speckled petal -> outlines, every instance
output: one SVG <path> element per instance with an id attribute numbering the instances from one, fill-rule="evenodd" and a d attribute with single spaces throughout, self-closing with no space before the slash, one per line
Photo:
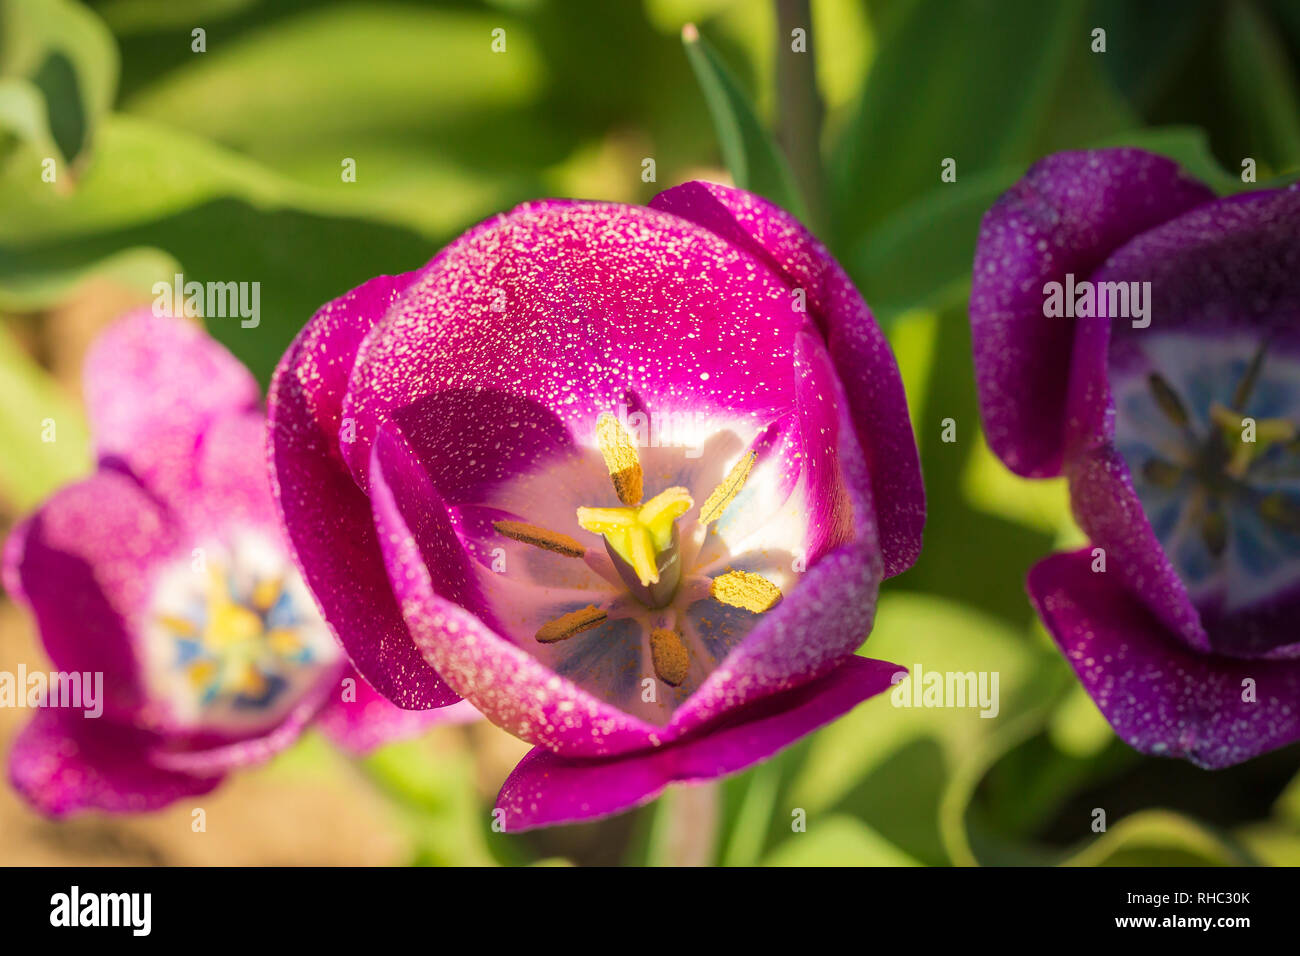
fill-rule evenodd
<path id="1" fill-rule="evenodd" d="M 196 451 L 198 482 L 190 501 L 190 507 L 179 517 L 199 534 L 210 531 L 217 532 L 232 526 L 249 526 L 278 529 L 279 524 L 272 495 L 265 454 L 267 425 L 265 415 L 259 410 L 252 413 L 229 415 L 216 419 L 207 428 Z"/>
<path id="2" fill-rule="evenodd" d="M 419 654 L 407 630 L 384 573 L 382 557 L 365 494 L 357 488 L 342 462 L 340 447 L 350 435 L 351 424 L 342 422 L 341 402 L 358 345 L 365 334 L 414 278 L 414 273 L 396 277 L 380 276 L 323 307 L 301 332 L 276 370 L 267 405 L 271 425 L 270 452 L 274 492 L 298 565 L 321 606 L 325 618 L 359 670 L 374 687 L 399 706 L 417 711 L 450 704 L 458 699 Z"/>
<path id="3" fill-rule="evenodd" d="M 496 803 L 504 811 L 506 832 L 604 817 L 650 801 L 671 783 L 704 781 L 734 773 L 770 756 L 891 686 L 891 676 L 901 670 L 897 665 L 851 656 L 824 677 L 790 692 L 764 700 L 760 705 L 730 716 L 727 723 L 661 749 L 602 760 L 574 759 L 537 747 L 521 761 L 504 784 Z"/>
<path id="4" fill-rule="evenodd" d="M 106 718 L 88 719 L 75 712 L 42 708 L 18 734 L 9 755 L 9 777 L 16 791 L 29 803 L 47 816 L 63 817 L 79 811 L 142 812 L 159 809 L 182 798 L 208 793 L 222 781 L 221 775 L 200 777 L 161 769 L 151 764 L 145 756 L 153 738 L 127 727 L 109 722 Z"/>
<path id="5" fill-rule="evenodd" d="M 810 476 L 810 561 L 800 580 L 775 608 L 765 613 L 753 629 L 674 715 L 668 729 L 670 739 L 691 731 L 725 712 L 823 675 L 862 644 L 870 631 L 882 569 L 866 464 L 829 358 L 820 343 L 801 335 L 796 345 L 798 428 L 806 444 L 800 455 Z"/>
<path id="6" fill-rule="evenodd" d="M 1208 636 L 1182 582 L 1156 537 L 1138 499 L 1129 470 L 1121 455 L 1110 446 L 1096 446 L 1078 454 L 1067 464 L 1072 509 L 1080 526 L 1095 545 L 1104 551 L 1107 572 L 1144 603 L 1168 630 L 1192 650 L 1208 651 L 1210 647 Z"/>
<path id="7" fill-rule="evenodd" d="M 1027 587 L 1041 617 L 1080 678 L 1082 684 L 1121 738 L 1143 753 L 1182 758 L 1211 769 L 1229 766 L 1300 739 L 1300 661 L 1247 661 L 1190 651 L 1110 574 L 1092 573 L 1089 551 L 1049 556 L 1031 570 Z"/>
<path id="8" fill-rule="evenodd" d="M 843 385 L 859 441 L 867 458 L 886 576 L 896 575 L 912 565 L 919 553 L 925 514 L 924 486 L 901 378 L 889 345 L 852 281 L 821 243 L 792 216 L 758 196 L 730 187 L 704 182 L 690 182 L 659 193 L 649 204 L 701 225 L 767 263 L 793 289 L 804 289 L 809 313 L 818 324 Z"/>
<path id="9" fill-rule="evenodd" d="M 658 729 L 604 702 L 549 669 L 457 603 L 439 593 L 449 569 L 469 560 L 452 532 L 443 501 L 426 473 L 385 429 L 375 445 L 371 498 L 388 572 L 416 644 L 447 681 L 491 721 L 527 741 L 559 751 L 582 756 L 606 755 L 653 746 Z"/>
<path id="10" fill-rule="evenodd" d="M 7 581 L 13 581 L 34 615 L 44 647 L 56 667 L 68 671 L 103 671 L 106 713 L 121 716 L 135 712 L 143 703 L 135 660 L 132 634 L 149 597 L 155 567 L 176 553 L 180 541 L 167 515 L 133 478 L 114 471 L 102 471 L 55 493 L 38 512 L 18 527 L 5 552 Z"/>
<path id="11" fill-rule="evenodd" d="M 786 285 L 762 261 L 679 217 L 642 207 L 602 203 L 550 201 L 523 206 L 456 240 L 428 267 L 363 342 L 344 403 L 344 414 L 357 420 L 357 441 L 343 450 L 358 483 L 365 484 L 371 442 L 380 424 L 419 401 L 440 395 L 464 408 L 477 396 L 509 396 L 550 412 L 572 435 L 590 435 L 600 412 L 618 413 L 620 404 L 639 404 L 658 412 L 726 415 L 757 430 L 791 408 L 791 342 L 806 316 L 793 310 Z M 486 483 L 503 480 L 536 464 L 526 459 L 504 462 L 492 452 L 496 435 L 458 427 L 458 445 L 426 457 L 435 484 L 451 504 L 477 503 L 471 495 Z"/>
<path id="12" fill-rule="evenodd" d="M 985 429 L 991 448 L 1012 471 L 1031 478 L 1058 475 L 1062 464 L 1066 407 L 1075 327 L 1073 318 L 1044 316 L 1045 283 L 1065 281 L 1067 273 L 1084 280 L 1115 250 L 1132 237 L 1214 198 L 1210 189 L 1191 180 L 1170 160 L 1135 149 L 1109 149 L 1058 153 L 1041 160 L 986 213 L 981 225 L 974 265 L 970 306 L 977 385 Z"/>
<path id="13" fill-rule="evenodd" d="M 470 723 L 482 719 L 482 715 L 467 701 L 425 711 L 415 711 L 398 708 L 373 689 L 354 671 L 346 675 L 355 681 L 353 699 L 347 700 L 336 690 L 313 724 L 340 747 L 352 753 L 363 754 L 386 743 L 416 737 L 436 726 Z"/>
<path id="14" fill-rule="evenodd" d="M 182 319 L 153 316 L 148 309 L 138 310 L 117 321 L 97 338 L 86 359 L 83 378 L 85 397 L 95 447 L 101 461 L 120 462 L 157 494 L 183 511 L 196 480 L 195 448 L 208 425 L 219 416 L 255 410 L 261 401 L 257 383 L 243 365 L 196 323 Z"/>

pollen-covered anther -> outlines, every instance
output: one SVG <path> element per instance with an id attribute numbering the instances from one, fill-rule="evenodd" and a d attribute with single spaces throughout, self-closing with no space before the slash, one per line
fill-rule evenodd
<path id="1" fill-rule="evenodd" d="M 569 557 L 582 558 L 585 554 L 585 548 L 573 538 L 567 535 L 524 522 L 508 520 L 493 521 L 493 528 L 499 533 L 516 541 Z"/>
<path id="2" fill-rule="evenodd" d="M 685 680 L 689 670 L 690 660 L 689 653 L 680 634 L 674 630 L 663 628 L 653 628 L 650 635 L 651 660 L 656 676 L 665 683 L 674 687 L 680 686 Z"/>
<path id="3" fill-rule="evenodd" d="M 543 625 L 536 633 L 536 640 L 541 643 L 549 644 L 565 640 L 601 624 L 607 619 L 607 612 L 589 604 L 587 607 L 567 613 Z"/>
<path id="4" fill-rule="evenodd" d="M 706 525 L 716 520 L 721 516 L 743 488 L 751 472 L 757 456 L 755 452 L 749 451 L 738 460 L 721 483 L 709 495 L 700 511 L 700 525 Z"/>
<path id="5" fill-rule="evenodd" d="M 643 493 L 643 473 L 636 448 L 624 425 L 612 414 L 605 412 L 599 416 L 596 428 L 597 443 L 619 499 L 624 505 L 633 506 L 640 504 Z"/>
<path id="6" fill-rule="evenodd" d="M 756 573 L 743 571 L 730 571 L 712 579 L 710 586 L 710 595 L 720 603 L 758 613 L 763 613 L 775 606 L 781 599 L 782 595 L 779 587 Z"/>

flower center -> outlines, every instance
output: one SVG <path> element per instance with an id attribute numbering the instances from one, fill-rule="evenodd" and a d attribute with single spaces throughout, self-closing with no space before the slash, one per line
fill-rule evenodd
<path id="1" fill-rule="evenodd" d="M 339 653 L 302 582 L 282 551 L 261 534 L 241 531 L 230 544 L 212 544 L 193 550 L 191 560 L 178 562 L 160 575 L 145 632 L 145 670 L 156 699 L 165 701 L 167 713 L 160 718 L 184 725 L 238 731 L 275 723 L 324 672 L 339 662 Z"/>
<path id="2" fill-rule="evenodd" d="M 623 423 L 607 412 L 598 419 L 595 437 L 620 506 L 584 506 L 576 509 L 576 523 L 583 531 L 602 536 L 611 574 L 623 595 L 601 605 L 591 604 L 546 622 L 534 635 L 541 644 L 554 644 L 617 619 L 633 618 L 647 624 L 650 664 L 657 678 L 675 688 L 684 683 L 692 670 L 694 654 L 683 636 L 681 622 L 689 606 L 704 599 L 759 615 L 777 604 L 782 596 L 779 587 L 754 572 L 733 570 L 710 577 L 695 570 L 703 536 L 742 490 L 757 458 L 753 450 L 745 453 L 695 514 L 688 533 L 679 524 L 696 506 L 686 487 L 670 486 L 643 503 L 644 475 L 637 450 Z M 494 521 L 494 530 L 510 539 L 598 566 L 583 544 L 570 536 L 520 521 Z"/>
<path id="3" fill-rule="evenodd" d="M 1147 348 L 1155 368 L 1116 385 L 1116 441 L 1134 476 L 1135 487 L 1156 533 L 1195 598 L 1221 597 L 1230 609 L 1252 603 L 1300 579 L 1300 445 L 1296 422 L 1300 420 L 1300 365 L 1284 356 L 1269 356 L 1266 343 L 1238 340 L 1208 345 L 1192 336 L 1168 336 Z"/>

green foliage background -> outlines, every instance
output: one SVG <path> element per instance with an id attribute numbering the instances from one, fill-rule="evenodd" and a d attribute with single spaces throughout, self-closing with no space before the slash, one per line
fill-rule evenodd
<path id="1" fill-rule="evenodd" d="M 764 0 L 507 0 L 439 3 L 288 0 L 0 0 L 0 495 L 7 521 L 89 466 L 75 399 L 26 343 L 45 315 L 96 276 L 148 297 L 151 284 L 183 269 L 187 279 L 261 281 L 261 327 L 216 318 L 209 327 L 264 380 L 291 338 L 317 306 L 374 275 L 415 268 L 471 223 L 532 197 L 561 194 L 636 202 L 689 177 L 726 175 L 802 213 L 850 271 L 891 337 L 907 382 L 930 501 L 925 553 L 916 567 L 887 586 L 865 654 L 931 670 L 999 671 L 1003 704 L 996 720 L 969 710 L 903 710 L 877 698 L 765 765 L 721 784 L 718 823 L 691 837 L 701 858 L 724 864 L 1195 864 L 1300 862 L 1300 787 L 1296 747 L 1217 774 L 1137 755 L 1117 741 L 1034 620 L 1023 592 L 1024 571 L 1048 550 L 1079 541 L 1060 484 L 1019 482 L 992 458 L 978 433 L 965 306 L 976 228 L 985 208 L 1039 156 L 1062 149 L 1130 143 L 1172 156 L 1223 193 L 1241 189 L 1241 158 L 1255 158 L 1261 183 L 1300 166 L 1300 6 L 1292 0 L 813 0 L 811 79 L 791 67 L 786 21 Z M 682 818 L 698 805 L 680 790 L 620 820 L 531 835 L 493 835 L 470 747 L 435 754 L 418 742 L 388 748 L 363 765 L 409 826 L 413 863 L 673 862 Z M 332 763 L 317 740 L 282 758 L 276 773 L 310 773 Z M 39 442 L 39 421 L 53 415 L 64 430 L 58 444 Z M 939 182 L 943 158 L 957 159 L 957 183 Z M 58 183 L 41 181 L 43 158 L 57 157 Z M 657 183 L 641 182 L 642 158 L 657 160 Z M 682 44 L 684 23 L 697 23 L 705 42 Z M 942 419 L 957 421 L 957 443 L 940 442 Z M 1107 30 L 1106 53 L 1090 51 L 1093 28 Z M 356 160 L 357 182 L 340 181 L 343 158 Z M 506 30 L 507 52 L 491 52 L 493 29 Z M 191 51 L 193 28 L 206 30 L 206 53 Z M 807 833 L 791 833 L 794 809 L 806 811 Z M 1106 810 L 1108 831 L 1093 833 L 1093 808 Z"/>

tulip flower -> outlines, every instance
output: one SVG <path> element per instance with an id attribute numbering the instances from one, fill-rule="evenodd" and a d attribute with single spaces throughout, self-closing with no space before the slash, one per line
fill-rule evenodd
<path id="1" fill-rule="evenodd" d="M 1118 736 L 1144 753 L 1183 758 L 1208 769 L 1232 765 L 1300 738 L 1300 332 L 1300 191 L 1295 186 L 1219 198 L 1167 159 L 1129 148 L 1052 155 L 1034 166 L 985 216 L 979 237 L 970 307 L 979 396 L 989 445 L 1008 467 L 1027 478 L 1066 476 L 1076 521 L 1091 541 L 1086 550 L 1051 556 L 1031 570 L 1027 587 L 1040 616 Z"/>
<path id="2" fill-rule="evenodd" d="M 391 737 L 412 735 L 441 719 L 466 718 L 465 709 L 424 714 L 397 709 L 357 678 L 329 631 L 288 555 L 277 518 L 265 463 L 265 425 L 257 385 L 244 367 L 195 324 L 143 311 L 119 320 L 96 341 L 86 361 L 84 383 L 98 466 L 93 475 L 60 490 L 12 531 L 4 552 L 5 588 L 30 609 L 58 680 L 86 695 L 102 687 L 101 700 L 32 699 L 35 712 L 12 746 L 9 770 L 14 786 L 35 808 L 55 817 L 83 810 L 144 811 L 211 791 L 231 770 L 267 759 L 293 742 L 312 722 L 349 750 L 363 751 Z"/>
<path id="3" fill-rule="evenodd" d="M 747 768 L 888 687 L 899 667 L 854 655 L 870 630 L 879 581 L 910 566 L 918 551 L 925 508 L 917 455 L 896 364 L 867 307 L 842 270 L 795 219 L 752 194 L 690 182 L 660 195 L 647 207 L 576 201 L 534 202 L 476 226 L 418 271 L 374 279 L 322 308 L 294 342 L 276 372 L 269 400 L 272 463 L 280 509 L 303 574 L 356 667 L 380 692 L 405 708 L 437 707 L 464 696 L 495 723 L 535 746 L 506 781 L 497 805 L 508 830 L 593 818 L 644 803 L 674 781 L 702 781 Z"/>

